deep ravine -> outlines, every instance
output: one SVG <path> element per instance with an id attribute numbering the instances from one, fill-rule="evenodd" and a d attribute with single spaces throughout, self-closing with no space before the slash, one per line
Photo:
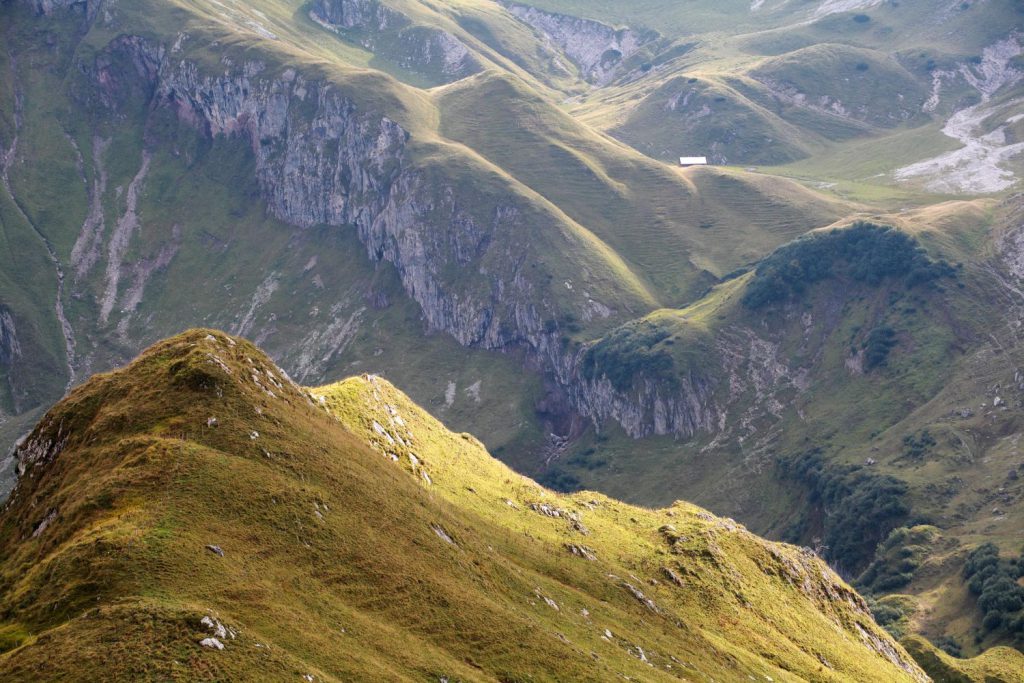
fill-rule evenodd
<path id="1" fill-rule="evenodd" d="M 8 57 L 11 68 L 12 79 L 15 85 L 13 118 L 15 130 L 10 147 L 4 153 L 0 162 L 0 181 L 23 219 L 32 229 L 44 246 L 54 269 L 57 285 L 54 308 L 56 316 L 61 328 L 64 344 L 68 377 L 65 389 L 69 389 L 75 384 L 75 349 L 76 343 L 74 331 L 65 314 L 63 301 L 65 277 L 64 269 L 52 243 L 29 216 L 13 190 L 9 178 L 9 169 L 16 156 L 20 130 L 23 118 L 23 96 L 17 85 L 17 72 L 15 55 L 8 48 Z M 12 43 L 7 39 L 8 46 Z"/>

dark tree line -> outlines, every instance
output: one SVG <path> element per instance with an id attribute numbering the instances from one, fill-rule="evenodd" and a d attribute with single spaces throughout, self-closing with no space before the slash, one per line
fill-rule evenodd
<path id="1" fill-rule="evenodd" d="M 808 503 L 820 513 L 824 557 L 837 569 L 849 575 L 855 575 L 863 570 L 873 558 L 877 547 L 892 530 L 906 522 L 911 510 L 906 498 L 908 488 L 906 483 L 889 475 L 880 475 L 857 465 L 830 463 L 818 448 L 797 456 L 780 460 L 778 466 L 782 478 L 801 483 L 808 490 Z M 805 540 L 812 520 L 806 510 L 786 536 L 793 541 Z"/>
<path id="2" fill-rule="evenodd" d="M 859 221 L 846 228 L 808 235 L 782 246 L 761 262 L 747 288 L 743 303 L 753 309 L 795 298 L 803 293 L 810 284 L 830 278 L 844 276 L 869 285 L 877 285 L 887 278 L 900 279 L 907 288 L 933 283 L 938 279 L 955 275 L 955 269 L 946 262 L 930 258 L 915 238 L 891 227 Z"/>
<path id="3" fill-rule="evenodd" d="M 669 350 L 661 346 L 661 342 L 671 342 L 672 332 L 647 320 L 618 328 L 587 349 L 583 357 L 582 369 L 584 376 L 590 379 L 595 379 L 604 374 L 617 390 L 629 390 L 635 377 L 640 374 L 662 380 L 672 387 L 679 385 L 674 360 Z"/>
<path id="4" fill-rule="evenodd" d="M 970 591 L 977 598 L 977 604 L 983 615 L 982 624 L 985 633 L 994 632 L 1014 637 L 1018 643 L 1024 641 L 1024 589 L 1017 580 L 1024 575 L 1024 555 L 1015 559 L 1000 558 L 998 546 L 988 541 L 971 552 L 964 567 L 964 576 Z"/>

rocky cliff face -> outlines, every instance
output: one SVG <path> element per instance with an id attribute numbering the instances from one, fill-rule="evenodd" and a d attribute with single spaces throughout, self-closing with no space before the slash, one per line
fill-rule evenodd
<path id="1" fill-rule="evenodd" d="M 59 11 L 70 9 L 86 12 L 92 16 L 97 9 L 100 3 L 95 0 L 91 1 L 87 0 L 26 0 L 26 4 L 30 5 L 37 14 L 49 16 Z"/>
<path id="2" fill-rule="evenodd" d="M 0 390 L 0 396 L 4 399 L 0 404 L 0 416 L 2 416 L 4 407 L 8 408 L 17 415 L 21 410 L 21 395 L 24 390 L 12 374 L 22 359 L 22 351 L 15 320 L 10 310 L 5 306 L 0 305 L 0 370 L 7 386 Z"/>
<path id="3" fill-rule="evenodd" d="M 524 273 L 531 260 L 506 239 L 522 231 L 525 216 L 514 203 L 499 203 L 485 222 L 470 213 L 455 187 L 438 187 L 410 161 L 408 133 L 388 118 L 362 112 L 323 82 L 310 82 L 290 69 L 276 79 L 262 76 L 263 66 L 253 62 L 227 75 L 203 76 L 194 64 L 161 59 L 158 50 L 127 40 L 123 48 L 140 53 L 133 61 L 140 64 L 162 63 L 156 70 L 142 69 L 144 75 L 155 78 L 158 103 L 174 108 L 180 118 L 212 135 L 242 135 L 254 149 L 260 183 L 270 210 L 284 221 L 304 228 L 318 224 L 355 227 L 371 259 L 388 261 L 397 267 L 406 291 L 421 307 L 429 326 L 450 333 L 461 345 L 503 350 L 521 346 L 537 357 L 565 391 L 574 409 L 597 422 L 615 419 L 635 438 L 652 434 L 690 435 L 715 428 L 718 412 L 712 405 L 709 380 L 690 377 L 679 387 L 669 387 L 655 378 L 640 380 L 635 391 L 617 392 L 607 380 L 583 380 L 578 357 L 563 349 L 556 332 L 545 331 L 543 322 L 555 313 L 534 303 L 547 298 Z M 481 271 L 476 295 L 441 276 L 447 264 Z M 496 257 L 508 269 L 485 276 L 480 264 Z"/>
<path id="4" fill-rule="evenodd" d="M 374 32 L 379 32 L 395 28 L 403 28 L 411 24 L 405 15 L 374 0 L 316 0 L 310 12 L 320 21 L 338 28 L 357 29 Z"/>
<path id="5" fill-rule="evenodd" d="M 793 400 L 806 392 L 809 386 L 810 368 L 787 362 L 774 333 L 759 332 L 743 324 L 735 324 L 718 331 L 711 346 L 702 352 L 703 360 L 689 368 L 674 367 L 662 371 L 640 370 L 633 373 L 628 386 L 618 386 L 609 377 L 617 368 L 598 365 L 585 370 L 584 352 L 572 359 L 571 371 L 564 377 L 572 405 L 582 414 L 591 417 L 597 424 L 614 419 L 633 439 L 654 435 L 673 435 L 684 438 L 714 434 L 716 443 L 731 441 L 742 444 L 747 453 L 760 454 L 772 445 L 777 437 L 777 427 Z M 810 314 L 803 314 L 802 327 L 809 330 L 812 323 Z M 627 361 L 616 358 L 610 364 L 617 365 Z M 786 312 L 788 318 L 800 318 L 792 312 Z M 791 319 L 790 324 L 796 326 L 802 323 Z"/>
<path id="6" fill-rule="evenodd" d="M 700 432 L 712 432 L 718 428 L 721 411 L 715 400 L 713 381 L 707 377 L 694 374 L 668 382 L 661 378 L 638 375 L 630 389 L 625 391 L 617 389 L 607 377 L 591 380 L 578 377 L 571 385 L 570 393 L 573 404 L 580 412 L 600 423 L 610 420 L 618 422 L 629 436 L 637 438 L 653 435 L 676 435 L 689 438 Z"/>
<path id="7" fill-rule="evenodd" d="M 17 461 L 12 452 L 6 452 L 0 459 L 0 501 L 5 501 L 17 482 L 17 473 L 16 469 Z"/>
<path id="8" fill-rule="evenodd" d="M 291 68 L 270 67 L 256 59 L 237 63 L 226 57 L 215 71 L 188 57 L 189 36 L 168 44 L 124 33 L 75 67 L 88 81 L 89 104 L 116 120 L 138 105 L 137 93 L 144 93 L 148 112 L 169 112 L 176 121 L 205 137 L 235 139 L 251 149 L 260 192 L 271 214 L 300 230 L 323 225 L 356 232 L 371 261 L 393 263 L 405 292 L 419 305 L 428 328 L 448 333 L 462 345 L 500 350 L 522 349 L 551 375 L 573 409 L 598 422 L 618 419 L 632 436 L 673 433 L 688 435 L 713 426 L 716 412 L 708 406 L 709 386 L 697 377 L 678 390 L 644 379 L 633 392 L 617 392 L 606 382 L 581 378 L 578 355 L 563 344 L 560 331 L 549 326 L 568 305 L 537 268 L 541 251 L 552 246 L 529 241 L 536 225 L 554 220 L 508 192 L 481 196 L 478 189 L 467 190 L 418 159 L 417 142 L 400 124 L 383 113 L 361 106 L 338 85 Z M 180 236 L 170 235 L 166 247 L 151 259 L 131 264 L 124 257 L 140 227 L 133 200 L 147 184 L 153 150 L 144 149 L 138 170 L 118 195 L 123 204 L 111 226 L 109 244 L 102 245 L 107 174 L 104 166 L 110 141 L 98 135 L 93 140 L 89 211 L 70 259 L 76 283 L 100 278 L 101 311 L 127 344 L 127 318 L 138 305 L 148 274 L 173 260 Z M 322 23 L 375 32 L 403 26 L 406 19 L 378 3 L 322 0 L 313 6 Z M 102 20 L 99 3 L 29 2 L 38 13 L 84 10 L 93 21 Z M 238 331 L 260 338 L 264 334 L 247 314 Z M 271 272 L 264 283 L 272 296 L 280 279 Z M 572 239 L 563 232 L 544 230 L 545 239 Z M 302 348 L 310 359 L 323 353 L 319 348 Z M 336 321 L 318 322 L 327 336 Z M 586 320 L 588 311 L 573 311 Z"/>
<path id="9" fill-rule="evenodd" d="M 174 108 L 179 118 L 210 136 L 240 136 L 250 143 L 255 155 L 259 181 L 271 211 L 282 220 L 303 228 L 319 224 L 368 226 L 383 211 L 394 183 L 404 171 L 404 147 L 409 135 L 393 120 L 356 111 L 355 105 L 322 82 L 310 82 L 290 68 L 278 77 L 262 78 L 263 63 L 249 62 L 214 78 L 201 73 L 193 62 L 163 59 L 162 50 L 137 41 L 123 40 L 117 47 L 138 56 L 139 63 L 155 65 L 139 74 L 154 83 L 157 105 Z M 311 114 L 307 117 L 297 117 L 295 111 L 306 104 Z"/>
<path id="10" fill-rule="evenodd" d="M 4 307 L 0 307 L 0 366 L 10 367 L 21 355 L 21 350 L 14 319 L 9 310 Z"/>
<path id="11" fill-rule="evenodd" d="M 564 358 L 555 332 L 544 331 L 544 321 L 557 317 L 556 305 L 526 272 L 537 259 L 520 241 L 536 215 L 528 215 L 512 196 L 497 197 L 491 206 L 480 208 L 480 197 L 470 197 L 415 162 L 409 133 L 387 116 L 361 109 L 329 82 L 309 79 L 292 69 L 273 74 L 261 63 L 228 64 L 224 71 L 212 76 L 171 48 L 131 36 L 117 38 L 94 64 L 83 65 L 105 105 L 116 110 L 124 87 L 110 64 L 129 63 L 153 95 L 151 106 L 172 111 L 178 120 L 209 137 L 241 138 L 253 151 L 258 182 L 270 213 L 299 229 L 323 224 L 356 231 L 370 259 L 394 264 L 407 294 L 418 303 L 429 327 L 452 335 L 461 345 L 503 350 L 524 346 L 563 383 L 572 382 L 571 359 Z M 85 275 L 95 260 L 81 257 Z M 256 335 L 258 330 L 243 321 L 244 333 Z M 115 290 L 113 301 L 125 298 Z"/>
<path id="12" fill-rule="evenodd" d="M 117 39 L 109 49 L 123 52 L 154 91 L 153 106 L 171 108 L 180 120 L 210 136 L 241 137 L 253 150 L 259 184 L 270 211 L 281 220 L 301 228 L 320 225 L 354 228 L 366 247 L 369 259 L 394 263 L 410 296 L 420 304 L 430 327 L 451 333 L 461 344 L 501 348 L 523 341 L 540 327 L 541 315 L 525 302 L 533 301 L 532 284 L 518 274 L 524 258 L 512 259 L 510 273 L 462 273 L 458 283 L 439 275 L 450 263 L 468 267 L 486 257 L 492 248 L 510 247 L 501 241 L 491 244 L 496 234 L 504 240 L 520 231 L 521 213 L 513 203 L 499 204 L 483 219 L 466 208 L 472 204 L 455 187 L 434 185 L 426 172 L 412 161 L 408 149 L 411 137 L 395 120 L 360 109 L 328 82 L 308 80 L 290 68 L 277 75 L 266 74 L 264 65 L 257 61 L 233 66 L 217 76 L 204 74 L 195 63 L 175 58 L 173 51 L 132 36 Z M 94 74 L 97 89 L 110 81 L 101 68 Z"/>
<path id="13" fill-rule="evenodd" d="M 530 6 L 513 3 L 504 3 L 509 12 L 521 21 L 535 29 L 577 64 L 584 79 L 596 85 L 604 85 L 612 81 L 618 74 L 618 70 L 625 60 L 637 53 L 641 48 L 657 39 L 658 35 L 652 31 L 642 31 L 629 28 L 616 29 L 600 22 L 544 11 Z"/>

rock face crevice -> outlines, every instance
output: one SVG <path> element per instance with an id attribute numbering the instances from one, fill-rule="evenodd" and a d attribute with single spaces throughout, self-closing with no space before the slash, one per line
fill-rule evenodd
<path id="1" fill-rule="evenodd" d="M 411 24 L 405 15 L 375 0 L 315 0 L 311 12 L 318 20 L 339 28 L 379 32 L 394 28 L 402 28 Z"/>
<path id="2" fill-rule="evenodd" d="M 7 388 L 10 394 L 11 408 L 15 414 L 21 412 L 22 408 L 20 404 L 21 390 L 12 374 L 22 357 L 21 343 L 19 339 L 15 319 L 10 310 L 5 306 L 0 305 L 0 369 L 6 377 Z M 3 411 L 0 409 L 0 420 L 3 416 Z"/>
<path id="3" fill-rule="evenodd" d="M 102 0 L 24 0 L 38 15 L 51 16 L 60 11 L 71 10 L 85 14 L 90 20 L 94 17 L 100 6 Z"/>
<path id="4" fill-rule="evenodd" d="M 430 327 L 448 332 L 462 344 L 498 348 L 522 342 L 540 323 L 541 315 L 532 308 L 532 285 L 520 275 L 514 259 L 507 273 L 469 273 L 468 282 L 453 283 L 438 275 L 449 263 L 467 266 L 493 257 L 492 248 L 509 248 L 508 240 L 519 230 L 522 216 L 514 204 L 500 202 L 484 218 L 464 208 L 470 204 L 454 187 L 437 184 L 411 160 L 409 133 L 389 117 L 362 110 L 329 83 L 308 80 L 290 69 L 277 77 L 262 77 L 263 66 L 253 62 L 221 76 L 204 76 L 193 62 L 164 60 L 155 75 L 156 104 L 174 109 L 181 120 L 212 136 L 240 136 L 254 149 L 258 180 L 270 212 L 283 221 L 302 228 L 323 225 L 354 228 L 372 260 L 395 264 L 407 293 L 419 304 Z M 125 49 L 146 49 L 153 56 L 159 51 L 126 42 Z"/>
<path id="5" fill-rule="evenodd" d="M 445 331 L 463 345 L 503 350 L 524 346 L 557 381 L 574 409 L 598 423 L 614 418 L 635 438 L 659 433 L 686 436 L 713 429 L 718 421 L 710 380 L 695 376 L 684 379 L 680 388 L 643 378 L 631 392 L 618 391 L 606 380 L 584 380 L 578 355 L 562 346 L 558 332 L 545 330 L 544 320 L 552 317 L 554 309 L 537 305 L 548 300 L 528 276 L 531 255 L 517 250 L 514 240 L 526 217 L 513 201 L 498 202 L 484 218 L 474 214 L 456 188 L 438 183 L 412 161 L 410 134 L 388 117 L 363 111 L 327 83 L 310 81 L 289 69 L 277 78 L 264 77 L 261 64 L 247 64 L 226 75 L 206 76 L 193 63 L 164 60 L 155 72 L 143 67 L 142 75 L 155 78 L 156 102 L 177 112 L 178 118 L 211 135 L 242 136 L 253 148 L 259 182 L 271 213 L 300 228 L 321 224 L 354 227 L 372 260 L 395 264 L 405 290 L 420 306 L 429 328 Z M 449 265 L 476 272 L 471 286 L 446 280 L 440 273 Z M 149 55 L 131 59 L 142 66 L 160 59 L 158 50 L 147 48 Z M 125 42 L 124 49 L 145 49 L 135 42 Z"/>
<path id="6" fill-rule="evenodd" d="M 0 365 L 5 366 L 11 366 L 21 355 L 21 349 L 17 334 L 14 318 L 6 307 L 0 307 Z"/>
<path id="7" fill-rule="evenodd" d="M 378 215 L 383 209 L 393 184 L 401 173 L 408 134 L 390 118 L 359 113 L 354 103 L 322 83 L 310 83 L 290 69 L 277 78 L 260 78 L 263 64 L 249 63 L 236 71 L 214 77 L 201 74 L 194 62 L 163 63 L 154 76 L 157 106 L 166 106 L 176 111 L 179 118 L 210 136 L 241 136 L 251 147 L 255 156 L 258 179 L 270 212 L 286 222 L 304 228 L 319 224 L 350 225 L 362 222 L 361 216 Z M 297 109 L 309 109 L 310 115 L 297 114 Z"/>
<path id="8" fill-rule="evenodd" d="M 203 73 L 195 63 L 177 57 L 165 48 L 134 37 L 122 37 L 110 45 L 111 56 L 88 68 L 104 103 L 116 109 L 118 100 L 117 76 L 103 65 L 129 62 L 153 94 L 150 107 L 171 109 L 180 121 L 208 136 L 240 137 L 253 151 L 258 182 L 270 213 L 299 229 L 322 224 L 355 230 L 371 260 L 394 263 L 406 291 L 420 305 L 429 327 L 451 333 L 461 344 L 501 349 L 535 340 L 543 319 L 554 316 L 550 309 L 542 314 L 535 301 L 544 299 L 524 273 L 531 257 L 515 247 L 527 219 L 512 197 L 500 198 L 483 212 L 455 186 L 442 182 L 412 160 L 409 133 L 388 116 L 361 109 L 330 82 L 308 80 L 291 68 L 272 76 L 259 61 L 239 65 L 215 76 Z M 450 265 L 464 269 L 456 278 L 441 275 Z"/>

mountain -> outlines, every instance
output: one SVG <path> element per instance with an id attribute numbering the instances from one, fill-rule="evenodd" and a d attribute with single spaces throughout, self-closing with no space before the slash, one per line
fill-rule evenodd
<path id="1" fill-rule="evenodd" d="M 586 488 L 649 507 L 683 498 L 735 518 L 759 534 L 810 546 L 873 600 L 875 614 L 894 634 L 918 633 L 963 654 L 1021 641 L 1022 609 L 1013 600 L 996 610 L 966 571 L 984 545 L 993 580 L 1016 580 L 1024 518 L 1021 455 L 1021 198 L 1017 192 L 1024 127 L 1023 7 L 1015 1 L 733 0 L 662 2 L 339 0 L 6 0 L 0 4 L 0 260 L 0 444 L 13 444 L 66 391 L 185 327 L 209 325 L 252 338 L 300 383 L 317 385 L 356 373 L 379 373 L 457 430 L 471 430 L 505 463 L 559 490 Z M 678 155 L 707 154 L 709 167 L 678 169 Z M 0 462 L 0 496 L 15 482 L 10 458 Z"/>
<path id="2" fill-rule="evenodd" d="M 48 412 L 18 451 L 19 483 L 0 515 L 0 643 L 3 680 L 241 680 L 607 680 L 624 676 L 638 680 L 927 680 L 905 651 L 874 623 L 863 599 L 806 549 L 763 541 L 736 523 L 682 502 L 660 510 L 639 509 L 593 493 L 558 495 L 499 464 L 470 434 L 453 434 L 384 379 L 367 374 L 315 389 L 302 389 L 252 344 L 215 331 L 193 330 L 153 346 L 127 367 L 89 379 Z"/>

